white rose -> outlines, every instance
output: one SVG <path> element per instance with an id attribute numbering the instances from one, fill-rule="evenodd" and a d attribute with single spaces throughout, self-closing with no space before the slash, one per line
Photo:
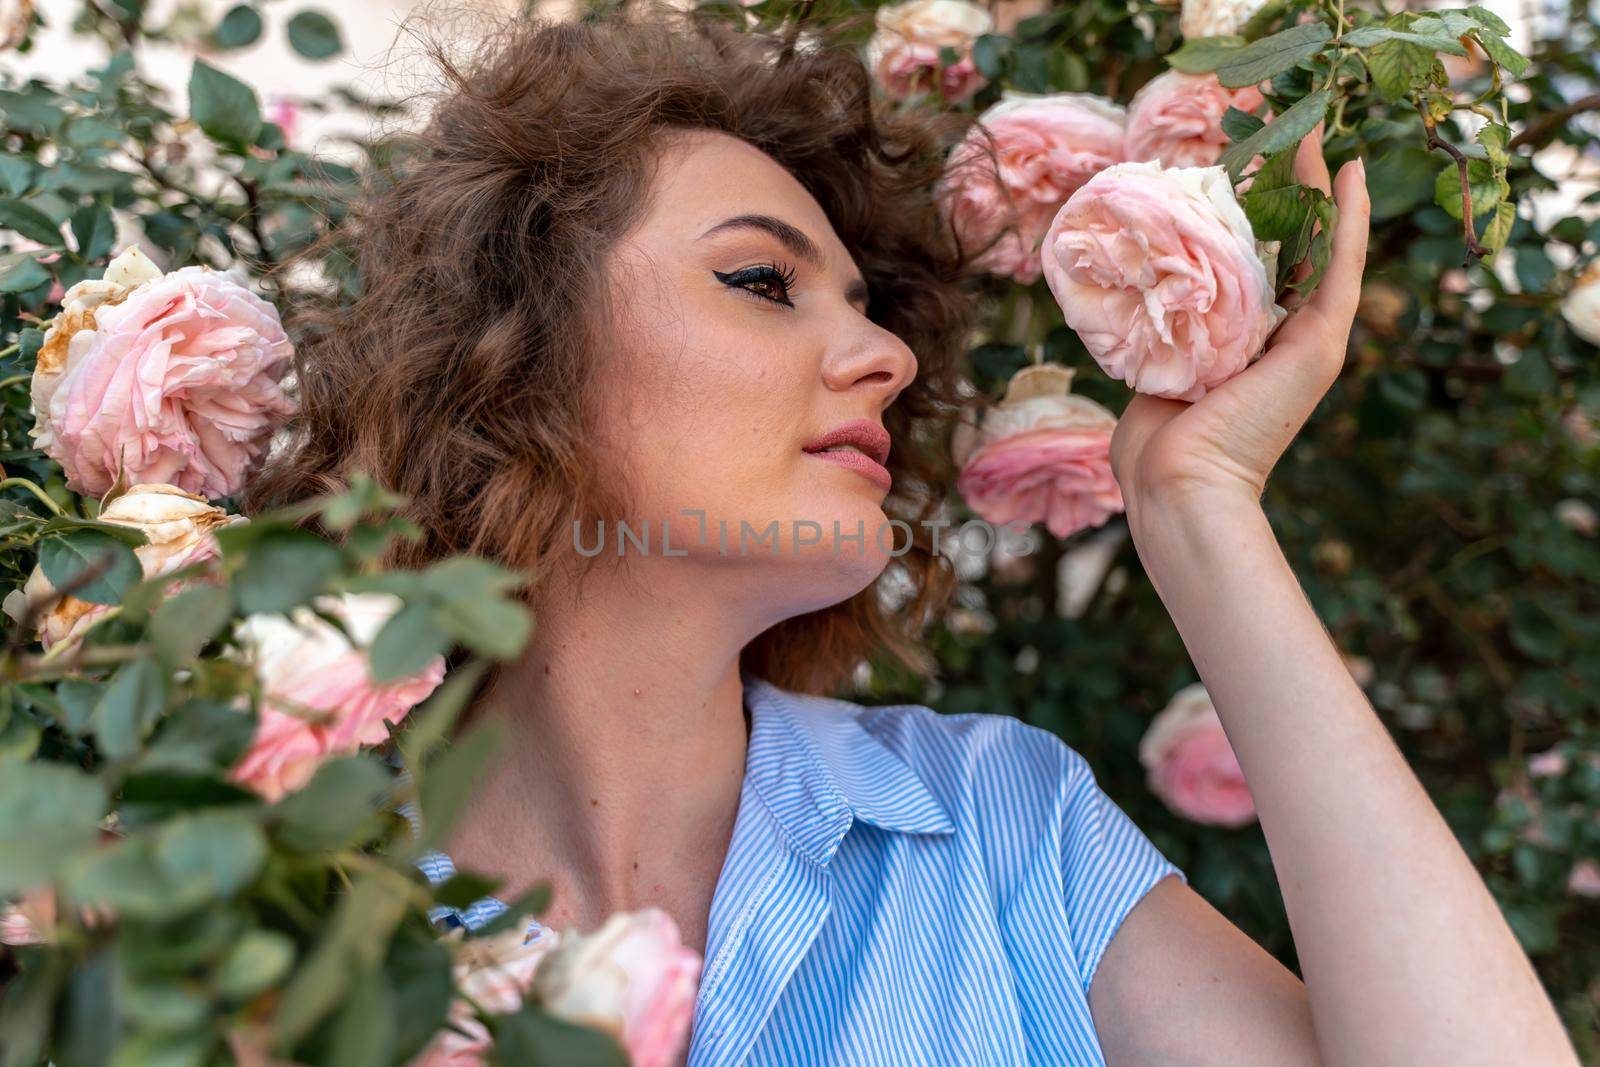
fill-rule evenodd
<path id="1" fill-rule="evenodd" d="M 1248 21 L 1266 5 L 1266 0 L 1181 0 L 1180 31 L 1184 37 L 1190 39 L 1203 37 L 1237 35 Z"/>
<path id="2" fill-rule="evenodd" d="M 675 923 L 659 908 L 615 915 L 588 937 L 569 930 L 534 975 L 534 987 L 548 1012 L 576 1023 L 611 1033 L 626 1049 L 634 1067 L 665 1067 L 675 1061 L 689 1027 L 702 962 L 698 954 L 682 945 Z"/>

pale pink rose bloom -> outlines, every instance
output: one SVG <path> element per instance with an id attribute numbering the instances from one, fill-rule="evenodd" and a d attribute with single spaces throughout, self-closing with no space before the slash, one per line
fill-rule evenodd
<path id="1" fill-rule="evenodd" d="M 1585 501 L 1573 497 L 1558 502 L 1553 509 L 1553 514 L 1562 525 L 1581 536 L 1593 537 L 1600 532 L 1600 515 Z"/>
<path id="2" fill-rule="evenodd" d="M 1571 895 L 1589 898 L 1600 898 L 1600 866 L 1592 860 L 1584 859 L 1575 864 L 1570 872 L 1566 890 Z"/>
<path id="3" fill-rule="evenodd" d="M 1245 826 L 1256 819 L 1255 805 L 1211 699 L 1202 683 L 1194 683 L 1179 690 L 1153 722 L 1140 743 L 1139 757 L 1147 772 L 1147 786 L 1175 813 L 1194 822 L 1229 827 Z"/>
<path id="4" fill-rule="evenodd" d="M 937 89 L 947 103 L 961 103 L 988 83 L 971 60 L 971 47 L 976 38 L 993 30 L 994 20 L 984 8 L 964 0 L 909 0 L 880 7 L 875 10 L 875 31 L 867 46 L 866 63 L 877 81 L 891 99 L 903 100 L 917 93 Z M 947 45 L 958 55 L 958 62 L 940 72 L 939 51 Z"/>
<path id="5" fill-rule="evenodd" d="M 1153 161 L 1116 164 L 1094 177 L 1066 203 L 1050 225 L 1042 252 L 1044 277 L 1067 322 L 1105 372 L 1146 394 L 1193 402 L 1255 361 L 1286 311 L 1275 302 L 1276 243 L 1258 245 L 1222 167 L 1165 169 Z"/>
<path id="6" fill-rule="evenodd" d="M 169 483 L 213 499 L 237 494 L 276 429 L 293 413 L 295 407 L 280 385 L 293 351 L 273 306 L 245 288 L 243 274 L 192 266 L 107 294 L 76 315 L 71 312 L 73 290 L 59 333 L 64 345 L 46 338 L 33 379 L 36 445 L 63 466 L 69 487 L 84 494 L 103 495 L 116 479 L 120 460 L 129 481 Z"/>
<path id="7" fill-rule="evenodd" d="M 1110 441 L 1118 420 L 1111 412 L 1087 398 L 1069 393 L 1073 370 L 1050 363 L 1021 370 L 1010 382 L 1004 401 L 985 412 L 977 433 L 964 434 L 952 443 L 953 458 L 961 468 L 956 487 L 971 508 L 984 520 L 998 527 L 1013 522 L 1042 523 L 1059 539 L 1084 528 L 1102 525 L 1109 517 L 1124 510 L 1124 502 L 1110 463 Z"/>
<path id="8" fill-rule="evenodd" d="M 285 147 L 294 148 L 294 140 L 300 109 L 298 104 L 289 98 L 274 95 L 266 110 L 265 118 L 281 127 Z"/>
<path id="9" fill-rule="evenodd" d="M 1101 97 L 1083 93 L 1036 94 L 1007 91 L 998 102 L 985 111 L 950 155 L 939 189 L 941 207 L 964 244 L 977 249 L 1000 237 L 975 263 L 993 274 L 1031 285 L 1040 275 L 1039 245 L 1055 213 L 1078 188 L 1103 169 L 1124 159 L 1124 109 Z M 992 138 L 994 155 L 988 150 Z"/>
<path id="10" fill-rule="evenodd" d="M 26 892 L 19 901 L 4 906 L 0 911 L 0 944 L 19 946 L 46 943 L 56 921 L 56 903 L 53 889 L 47 887 Z"/>
<path id="11" fill-rule="evenodd" d="M 546 1009 L 565 1020 L 611 1033 L 625 1048 L 634 1067 L 668 1067 L 677 1057 L 687 1035 L 702 964 L 701 956 L 682 944 L 675 922 L 660 909 L 650 908 L 611 916 L 593 935 L 584 936 L 570 930 L 534 975 L 534 987 Z"/>
<path id="12" fill-rule="evenodd" d="M 98 516 L 101 521 L 132 527 L 145 534 L 146 544 L 133 548 L 145 579 L 158 577 L 219 556 L 220 549 L 213 534 L 221 527 L 245 521 L 243 517 L 229 514 L 197 496 L 167 484 L 136 484 L 109 502 Z M 72 596 L 56 598 L 55 590 L 41 568 L 36 566 L 21 590 L 21 607 L 55 601 L 36 618 L 37 636 L 47 651 L 59 642 L 77 642 L 91 626 L 115 609 L 112 605 L 95 604 Z M 189 583 L 177 582 L 167 588 L 170 595 Z"/>
<path id="13" fill-rule="evenodd" d="M 1591 344 L 1600 346 L 1600 259 L 1596 259 L 1587 266 L 1574 282 L 1572 287 L 1563 299 L 1560 308 L 1562 315 L 1574 333 Z"/>
<path id="14" fill-rule="evenodd" d="M 1533 778 L 1558 777 L 1566 773 L 1569 763 L 1567 756 L 1558 749 L 1551 749 L 1529 758 L 1528 773 Z"/>
<path id="15" fill-rule="evenodd" d="M 1264 101 L 1257 87 L 1234 89 L 1223 87 L 1214 73 L 1192 74 L 1170 69 L 1144 85 L 1128 104 L 1126 136 L 1126 159 L 1134 161 L 1157 161 L 1168 167 L 1208 166 L 1216 163 L 1229 142 L 1220 121 L 1230 106 L 1246 112 L 1254 112 Z"/>
<path id="16" fill-rule="evenodd" d="M 305 785 L 324 761 L 386 740 L 386 724 L 397 723 L 440 684 L 446 671 L 442 655 L 416 674 L 381 684 L 372 681 L 367 650 L 383 625 L 403 604 L 388 594 L 365 593 L 318 597 L 317 607 L 343 624 L 349 637 L 305 606 L 297 607 L 290 616 L 260 612 L 239 622 L 235 635 L 261 685 L 258 730 L 250 748 L 230 775 L 271 802 Z"/>
<path id="17" fill-rule="evenodd" d="M 521 930 L 511 930 L 489 937 L 462 939 L 459 929 L 450 935 L 457 943 L 453 975 L 456 988 L 492 1016 L 518 1012 L 531 987 L 540 962 L 561 942 L 561 936 L 554 930 L 541 930 L 535 939 L 525 941 Z M 482 1067 L 492 1047 L 491 1035 L 467 999 L 458 998 L 451 1003 L 448 1018 L 454 1029 L 444 1029 L 409 1063 L 407 1067 Z"/>

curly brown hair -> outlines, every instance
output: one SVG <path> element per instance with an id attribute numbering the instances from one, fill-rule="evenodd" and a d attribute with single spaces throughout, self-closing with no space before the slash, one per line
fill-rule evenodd
<path id="1" fill-rule="evenodd" d="M 530 572 L 529 601 L 573 526 L 628 514 L 590 455 L 595 389 L 611 313 L 604 282 L 607 253 L 643 212 L 658 129 L 683 126 L 725 132 L 758 147 L 795 175 L 820 204 L 871 287 L 870 318 L 902 338 L 918 358 L 918 376 L 883 416 L 896 445 L 890 463 L 896 489 L 884 508 L 915 530 L 903 564 L 916 592 L 895 608 L 873 587 L 837 605 L 777 624 L 745 648 L 741 665 L 784 688 L 823 693 L 842 685 L 862 659 L 886 653 L 918 672 L 932 667 L 918 640 L 928 619 L 947 599 L 954 580 L 922 521 L 937 514 L 953 478 L 945 442 L 978 295 L 969 257 L 936 209 L 935 186 L 947 151 L 971 122 L 964 115 L 884 108 L 855 49 L 836 38 L 850 27 L 803 35 L 745 32 L 708 13 L 661 10 L 625 18 L 571 21 L 518 18 L 494 28 L 461 59 L 435 42 L 427 47 L 445 82 L 424 129 L 387 134 L 389 163 L 369 171 L 343 225 L 273 273 L 345 248 L 359 276 L 358 294 L 291 306 L 300 411 L 287 440 L 248 488 L 242 505 L 250 512 L 339 489 L 359 469 L 403 496 L 422 537 L 395 545 L 390 564 L 412 568 L 458 552 L 481 555 Z"/>

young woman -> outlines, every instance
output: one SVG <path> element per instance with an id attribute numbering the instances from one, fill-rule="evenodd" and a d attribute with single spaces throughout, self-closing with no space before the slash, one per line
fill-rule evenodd
<path id="1" fill-rule="evenodd" d="M 659 905 L 706 956 L 687 1058 L 691 1064 L 1575 1064 L 1551 1005 L 1494 902 L 1352 679 L 1282 556 L 1258 502 L 1270 469 L 1341 369 L 1364 259 L 1368 206 L 1360 164 L 1340 170 L 1334 260 L 1315 298 L 1293 312 L 1260 362 L 1195 404 L 1135 396 L 1120 421 L 1112 454 L 1137 550 L 1216 704 L 1255 798 L 1305 973 L 1304 985 L 1207 904 L 1098 788 L 1084 760 L 1054 737 L 1004 716 L 941 716 L 918 706 L 867 708 L 827 697 L 866 655 L 887 650 L 917 662 L 916 629 L 949 588 L 927 520 L 948 486 L 947 433 L 956 361 L 973 324 L 967 257 L 940 224 L 928 190 L 961 120 L 875 116 L 866 71 L 847 49 L 738 33 L 707 19 L 666 17 L 623 22 L 509 25 L 467 62 L 443 57 L 449 89 L 396 174 L 357 205 L 351 229 L 362 295 L 301 343 L 302 414 L 293 443 L 253 488 L 253 505 L 300 498 L 364 468 L 407 497 L 421 534 L 399 563 L 469 550 L 531 571 L 538 632 L 522 658 L 498 671 L 474 707 L 503 727 L 503 756 L 440 861 L 502 876 L 509 895 L 549 878 L 556 891 L 545 925 L 591 927 L 615 910 Z M 909 529 L 913 601 L 892 612 L 874 585 Z M 1311 138 L 1301 173 L 1326 188 L 1329 177 Z M 487 900 L 461 917 L 475 925 L 499 906 Z"/>

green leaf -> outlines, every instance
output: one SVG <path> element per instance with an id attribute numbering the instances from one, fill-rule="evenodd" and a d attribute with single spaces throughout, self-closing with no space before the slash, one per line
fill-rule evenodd
<path id="1" fill-rule="evenodd" d="M 1455 56 L 1466 57 L 1466 50 L 1457 39 L 1446 35 L 1430 35 L 1378 26 L 1367 26 L 1352 31 L 1341 38 L 1344 44 L 1356 47 L 1369 47 L 1385 41 L 1403 41 L 1437 52 L 1441 51 Z"/>
<path id="2" fill-rule="evenodd" d="M 22 968 L 6 982 L 5 997 L 0 997 L 0 1032 L 6 1039 L 0 1043 L 0 1067 L 35 1067 L 45 1060 L 45 1051 L 51 1035 L 55 1003 L 70 972 L 71 959 L 64 953 L 51 952 Z M 0 866 L 0 881 L 4 881 L 3 866 Z"/>
<path id="3" fill-rule="evenodd" d="M 35 257 L 45 253 L 37 251 L 10 252 L 0 257 L 0 291 L 9 293 L 24 292 L 38 287 L 49 281 L 51 277 L 49 270 L 38 263 Z"/>
<path id="4" fill-rule="evenodd" d="M 118 604 L 143 577 L 142 567 L 136 554 L 122 541 L 100 530 L 77 529 L 60 536 L 46 538 L 40 546 L 40 564 L 46 577 L 56 590 L 92 603 Z M 79 582 L 92 572 L 99 572 L 87 581 Z"/>
<path id="5" fill-rule="evenodd" d="M 1494 216 L 1486 227 L 1480 238 L 1480 243 L 1495 253 L 1504 248 L 1517 217 L 1516 205 L 1509 201 L 1503 201 L 1496 206 Z"/>
<path id="6" fill-rule="evenodd" d="M 1485 32 L 1481 32 L 1474 35 L 1489 57 L 1502 68 L 1514 77 L 1519 77 L 1525 73 L 1531 61 L 1498 36 Z"/>
<path id="7" fill-rule="evenodd" d="M 154 842 L 154 857 L 165 877 L 188 894 L 210 900 L 231 898 L 256 878 L 266 861 L 268 849 L 266 838 L 256 820 L 245 813 L 222 810 L 175 817 L 163 826 Z"/>
<path id="8" fill-rule="evenodd" d="M 330 18 L 320 12 L 310 9 L 299 12 L 290 18 L 287 28 L 290 43 L 296 52 L 307 59 L 316 60 L 328 59 L 338 54 L 343 48 L 337 27 Z"/>
<path id="9" fill-rule="evenodd" d="M 1235 52 L 1215 69 L 1221 85 L 1232 88 L 1252 86 L 1291 69 L 1320 52 L 1332 37 L 1332 31 L 1324 22 L 1315 22 L 1294 26 L 1246 45 Z"/>
<path id="10" fill-rule="evenodd" d="M 1260 130 L 1265 124 L 1265 120 L 1257 116 L 1229 105 L 1221 120 L 1221 128 L 1231 142 L 1242 141 Z"/>
<path id="11" fill-rule="evenodd" d="M 1205 73 L 1213 71 L 1236 55 L 1245 44 L 1244 39 L 1236 35 L 1186 39 L 1182 46 L 1166 57 L 1169 65 L 1178 70 L 1188 73 Z"/>
<path id="12" fill-rule="evenodd" d="M 144 657 L 124 664 L 105 688 L 94 710 L 93 719 L 97 746 L 111 758 L 122 759 L 136 753 L 165 709 L 169 681 L 164 668 L 152 658 Z"/>
<path id="13" fill-rule="evenodd" d="M 19 197 L 31 188 L 37 169 L 32 161 L 24 157 L 0 152 L 0 188 L 13 197 Z"/>
<path id="14" fill-rule="evenodd" d="M 458 598 L 441 607 L 434 615 L 434 619 L 443 630 L 475 653 L 499 660 L 509 660 L 522 651 L 532 633 L 532 616 L 526 608 L 517 602 L 504 599 Z"/>
<path id="15" fill-rule="evenodd" d="M 234 586 L 240 610 L 247 614 L 262 612 L 288 612 L 291 608 L 307 603 L 326 588 L 329 580 L 342 567 L 342 556 L 337 547 L 309 532 L 292 529 L 275 529 L 266 532 L 255 541 L 234 578 Z"/>
<path id="16" fill-rule="evenodd" d="M 226 999 L 237 1002 L 245 1001 L 266 990 L 282 979 L 290 971 L 296 956 L 296 948 L 292 939 L 273 930 L 257 929 L 248 932 L 235 943 L 218 966 L 215 977 L 218 992 Z"/>
<path id="17" fill-rule="evenodd" d="M 155 861 L 149 839 L 144 837 L 122 839 L 98 848 L 71 867 L 65 879 L 65 894 L 74 905 L 108 906 L 121 915 L 131 918 L 161 919 L 179 914 L 193 907 L 193 901 L 182 898 L 179 887 L 172 885 Z"/>
<path id="18" fill-rule="evenodd" d="M 1268 155 L 1288 149 L 1296 145 L 1322 120 L 1332 96 L 1330 90 L 1320 89 L 1312 92 L 1244 140 L 1229 147 L 1218 161 L 1228 169 L 1230 177 L 1236 180 L 1244 167 L 1256 155 Z"/>
<path id="19" fill-rule="evenodd" d="M 1246 196 L 1245 208 L 1255 237 L 1263 241 L 1293 241 L 1307 225 L 1311 215 L 1311 204 L 1305 195 L 1306 187 L 1298 184 L 1258 192 L 1252 187 Z"/>
<path id="20" fill-rule="evenodd" d="M 476 660 L 449 672 L 440 687 L 407 720 L 407 727 L 399 734 L 398 743 L 408 764 L 415 765 L 423 763 L 446 737 L 476 691 L 488 667 L 487 661 Z"/>
<path id="21" fill-rule="evenodd" d="M 256 733 L 257 721 L 254 715 L 226 704 L 202 699 L 191 699 L 180 705 L 160 723 L 159 728 L 133 767 L 134 771 L 142 773 L 161 771 L 201 774 L 218 774 L 229 770 L 247 750 Z"/>
<path id="22" fill-rule="evenodd" d="M 434 889 L 434 899 L 438 904 L 459 909 L 465 909 L 482 898 L 493 894 L 500 885 L 498 880 L 486 878 L 467 872 L 459 872 Z"/>
<path id="23" fill-rule="evenodd" d="M 213 32 L 213 39 L 218 47 L 225 50 L 243 48 L 253 44 L 259 39 L 263 28 L 263 21 L 258 11 L 251 4 L 238 4 L 226 13 Z"/>
<path id="24" fill-rule="evenodd" d="M 110 211 L 98 204 L 88 204 L 73 213 L 71 220 L 71 227 L 78 245 L 80 259 L 93 263 L 106 256 L 115 241 L 116 227 Z"/>
<path id="25" fill-rule="evenodd" d="M 46 249 L 59 249 L 65 246 L 59 226 L 47 215 L 32 205 L 15 199 L 0 200 L 0 229 L 11 230 L 28 239 L 43 245 Z"/>
<path id="26" fill-rule="evenodd" d="M 116 1027 L 106 1026 L 106 1020 L 118 1017 L 117 976 L 117 948 L 108 946 L 93 952 L 74 966 L 67 987 L 62 1016 L 57 1031 L 57 1042 L 51 1049 L 53 1061 L 64 1067 L 106 1067 L 110 1064 L 117 1034 Z"/>
<path id="27" fill-rule="evenodd" d="M 1493 210 L 1503 197 L 1503 181 L 1496 176 L 1490 163 L 1486 160 L 1470 159 L 1467 165 L 1468 188 L 1471 198 L 1471 207 L 1474 218 Z M 1437 175 L 1434 202 L 1456 220 L 1462 219 L 1463 210 L 1459 169 L 1454 162 L 1449 162 Z"/>
<path id="28" fill-rule="evenodd" d="M 495 1018 L 494 1039 L 488 1063 L 494 1067 L 627 1067 L 629 1060 L 622 1048 L 607 1034 L 558 1019 L 531 1005 L 513 1015 Z"/>
<path id="29" fill-rule="evenodd" d="M 52 880 L 77 849 L 92 848 L 98 836 L 98 825 L 106 810 L 107 796 L 103 782 L 63 764 L 4 759 L 0 761 L 0 893 L 18 892 Z"/>
<path id="30" fill-rule="evenodd" d="M 980 73 L 992 81 L 997 80 L 1003 75 L 1006 60 L 1012 49 L 1012 39 L 1004 35 L 988 33 L 980 36 L 974 41 L 972 51 L 974 63 Z"/>
<path id="31" fill-rule="evenodd" d="M 201 650 L 222 628 L 232 615 L 232 598 L 228 588 L 206 584 L 192 586 L 164 601 L 151 618 L 149 633 L 159 652 L 169 664 L 184 665 L 196 658 Z"/>
<path id="32" fill-rule="evenodd" d="M 1502 19 L 1492 11 L 1480 5 L 1471 5 L 1464 9 L 1465 13 L 1472 18 L 1481 26 L 1489 32 L 1503 37 L 1510 36 L 1512 32 L 1511 27 Z"/>
<path id="33" fill-rule="evenodd" d="M 259 105 L 255 92 L 251 87 L 197 58 L 194 63 L 189 83 L 189 93 L 191 116 L 204 132 L 214 140 L 241 150 L 254 141 L 262 122 Z"/>
<path id="34" fill-rule="evenodd" d="M 288 982 L 272 1020 L 274 1040 L 287 1044 L 297 1042 L 341 1003 L 353 977 L 364 967 L 382 958 L 396 926 L 406 912 L 405 886 L 372 874 L 358 875 L 349 893 L 339 901 L 324 936 Z"/>
<path id="35" fill-rule="evenodd" d="M 369 756 L 357 755 L 332 760 L 322 765 L 304 788 L 285 797 L 271 809 L 270 819 L 274 836 L 286 847 L 307 852 L 338 849 L 355 845 L 371 838 L 382 826 L 376 811 L 377 800 L 390 788 L 391 775 Z"/>
<path id="36" fill-rule="evenodd" d="M 388 620 L 376 636 L 369 650 L 369 667 L 373 680 L 380 683 L 396 680 L 424 670 L 435 657 L 448 651 L 452 643 L 450 636 L 435 620 L 435 606 L 425 602 L 409 603 Z"/>
<path id="37" fill-rule="evenodd" d="M 1388 101 L 1396 101 L 1420 86 L 1428 77 L 1436 60 L 1433 52 L 1415 44 L 1401 40 L 1390 40 L 1379 44 L 1366 55 L 1367 66 L 1374 84 Z"/>
<path id="38" fill-rule="evenodd" d="M 422 832 L 419 836 L 421 847 L 430 848 L 447 839 L 474 788 L 491 764 L 500 743 L 499 732 L 493 721 L 486 721 L 457 739 L 453 744 L 428 764 L 420 780 L 420 801 Z"/>

